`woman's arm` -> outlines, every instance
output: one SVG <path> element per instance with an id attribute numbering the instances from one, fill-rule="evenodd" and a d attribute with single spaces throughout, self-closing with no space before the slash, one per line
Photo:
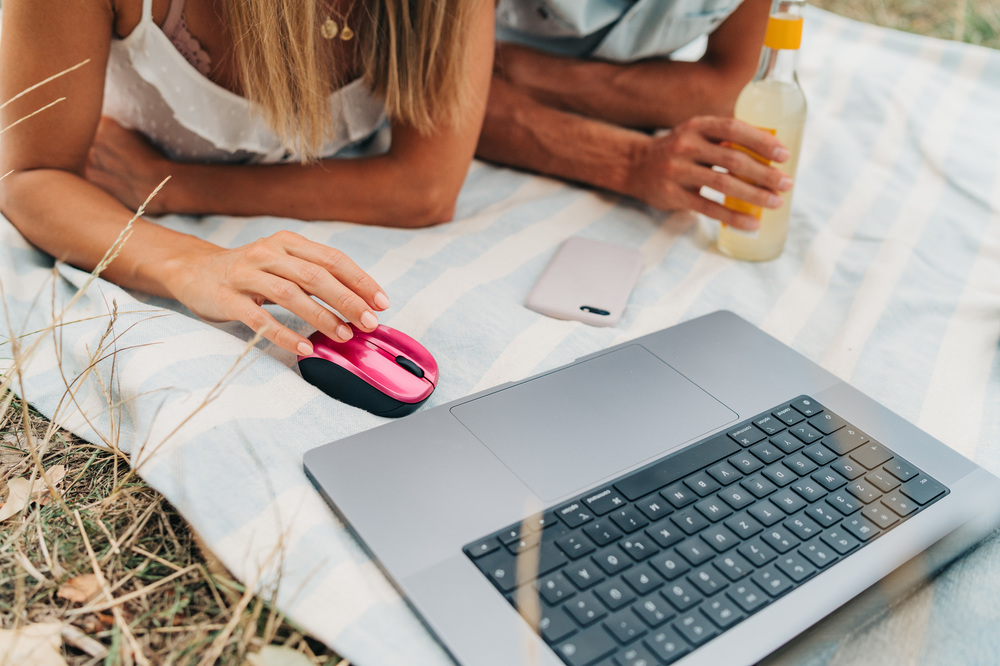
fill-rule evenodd
<path id="1" fill-rule="evenodd" d="M 506 43 L 498 48 L 497 71 L 513 86 L 521 88 L 545 105 L 626 127 L 647 129 L 672 127 L 697 115 L 731 115 L 738 94 L 755 73 L 766 28 L 771 0 L 745 0 L 709 37 L 706 52 L 698 61 L 692 62 L 653 59 L 624 64 L 561 57 Z"/>
<path id="2" fill-rule="evenodd" d="M 336 220 L 401 227 L 422 227 L 450 220 L 480 133 L 492 69 L 493 47 L 493 2 L 478 0 L 479 7 L 469 40 L 468 69 L 472 94 L 469 107 L 455 125 L 442 123 L 426 136 L 406 124 L 395 122 L 392 126 L 392 144 L 387 154 L 359 159 L 330 159 L 311 164 L 251 165 L 212 165 L 170 162 L 134 133 L 109 122 L 103 123 L 88 174 L 90 179 L 130 206 L 137 206 L 146 192 L 170 174 L 171 180 L 149 210 L 154 213 L 218 214 L 242 216 L 268 215 L 308 220 Z"/>
<path id="3" fill-rule="evenodd" d="M 134 213 L 83 177 L 87 156 L 101 113 L 104 77 L 115 14 L 108 0 L 4 0 L 0 44 L 0 99 L 10 100 L 21 91 L 74 64 L 90 60 L 85 66 L 15 101 L 0 111 L 0 126 L 4 127 L 61 96 L 66 100 L 5 132 L 0 143 L 0 170 L 11 173 L 0 182 L 0 209 L 30 242 L 56 257 L 90 271 L 95 267 L 131 219 Z M 335 339 L 350 337 L 350 332 L 335 315 L 310 297 L 315 296 L 367 331 L 378 325 L 374 311 L 388 308 L 388 300 L 374 281 L 340 252 L 286 232 L 234 249 L 223 249 L 195 237 L 175 232 L 139 219 L 121 252 L 102 275 L 118 284 L 177 299 L 206 320 L 240 320 L 286 350 L 306 354 L 311 347 L 305 337 L 281 325 L 261 306 L 266 302 L 278 303 Z"/>

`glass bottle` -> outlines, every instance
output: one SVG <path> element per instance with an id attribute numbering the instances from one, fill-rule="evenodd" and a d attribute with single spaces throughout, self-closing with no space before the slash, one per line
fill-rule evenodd
<path id="1" fill-rule="evenodd" d="M 805 97 L 797 78 L 796 70 L 798 51 L 801 42 L 804 0 L 776 0 L 772 8 L 757 73 L 741 92 L 736 102 L 734 114 L 736 118 L 775 134 L 790 152 L 789 160 L 774 165 L 794 179 L 796 172 L 807 109 Z M 766 209 L 729 196 L 724 200 L 727 207 L 753 216 L 760 220 L 760 228 L 755 231 L 745 231 L 722 224 L 717 244 L 722 252 L 736 259 L 762 261 L 773 259 L 780 255 L 784 248 L 791 209 L 792 190 L 782 194 L 784 202 L 779 209 Z M 751 152 L 756 159 L 765 163 L 769 161 Z"/>

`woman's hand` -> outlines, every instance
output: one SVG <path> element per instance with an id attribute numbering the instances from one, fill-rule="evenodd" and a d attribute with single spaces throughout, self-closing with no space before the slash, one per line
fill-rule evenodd
<path id="1" fill-rule="evenodd" d="M 151 191 L 169 175 L 171 162 L 139 132 L 127 129 L 109 117 L 101 117 L 87 160 L 85 175 L 88 180 L 113 196 L 131 210 L 136 210 L 146 199 Z M 169 212 L 162 193 L 153 198 L 146 207 L 145 212 L 151 215 L 160 215 Z"/>
<path id="2" fill-rule="evenodd" d="M 737 228 L 751 230 L 759 228 L 759 219 L 734 211 L 700 195 L 701 187 L 708 187 L 724 194 L 767 208 L 779 208 L 783 202 L 780 193 L 791 189 L 794 181 L 782 171 L 759 161 L 733 145 L 738 144 L 771 161 L 784 162 L 789 158 L 789 151 L 772 134 L 732 118 L 701 116 L 684 122 L 665 135 L 652 137 L 633 159 L 631 178 L 632 188 L 629 194 L 653 206 L 665 210 L 690 209 Z M 713 166 L 723 167 L 728 173 L 715 170 Z"/>
<path id="3" fill-rule="evenodd" d="M 353 332 L 329 307 L 363 330 L 371 331 L 379 324 L 375 312 L 389 308 L 389 300 L 378 284 L 341 251 L 311 241 L 293 232 L 281 231 L 232 250 L 208 246 L 177 261 L 173 267 L 176 277 L 173 289 L 175 297 L 200 317 L 215 321 L 241 321 L 281 348 L 300 355 L 312 354 L 312 345 L 306 338 L 281 324 L 262 306 L 266 303 L 273 303 L 283 307 L 335 340 L 349 340 Z"/>

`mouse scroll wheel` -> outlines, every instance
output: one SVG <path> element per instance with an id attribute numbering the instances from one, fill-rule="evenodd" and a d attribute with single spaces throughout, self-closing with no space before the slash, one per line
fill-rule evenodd
<path id="1" fill-rule="evenodd" d="M 401 356 L 396 356 L 395 361 L 396 363 L 417 377 L 422 379 L 424 376 L 424 372 L 418 365 L 408 358 Z"/>

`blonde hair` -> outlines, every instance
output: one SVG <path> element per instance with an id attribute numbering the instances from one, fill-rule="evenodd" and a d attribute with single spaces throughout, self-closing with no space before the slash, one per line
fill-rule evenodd
<path id="1" fill-rule="evenodd" d="M 477 0 L 356 0 L 359 4 L 349 12 L 357 35 L 361 71 L 375 93 L 383 97 L 389 117 L 407 123 L 428 134 L 438 123 L 457 123 L 469 97 L 465 54 Z M 226 18 L 235 46 L 234 58 L 244 95 L 259 108 L 263 116 L 289 149 L 299 150 L 304 159 L 316 158 L 324 140 L 331 137 L 333 127 L 330 94 L 344 83 L 331 54 L 330 42 L 320 36 L 321 23 L 330 15 L 320 9 L 321 0 L 227 0 Z"/>

